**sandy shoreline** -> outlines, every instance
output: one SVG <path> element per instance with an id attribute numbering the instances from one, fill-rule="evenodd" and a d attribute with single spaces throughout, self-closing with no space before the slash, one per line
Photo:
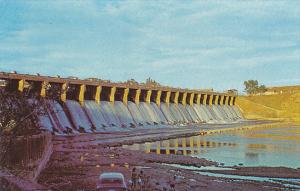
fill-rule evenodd
<path id="1" fill-rule="evenodd" d="M 133 167 L 143 170 L 147 176 L 150 176 L 149 181 L 148 190 L 163 190 L 163 188 L 169 189 L 170 183 L 174 175 L 180 178 L 176 182 L 176 190 L 269 190 L 285 190 L 292 187 L 286 186 L 277 182 L 264 182 L 226 178 L 214 177 L 198 174 L 190 170 L 163 165 L 163 163 L 198 167 L 205 166 L 222 166 L 215 162 L 183 155 L 159 155 L 152 153 L 145 153 L 141 151 L 131 151 L 117 146 L 124 144 L 130 144 L 148 141 L 160 140 L 168 138 L 173 138 L 181 134 L 187 136 L 190 134 L 199 133 L 199 129 L 188 128 L 186 129 L 175 129 L 173 132 L 167 129 L 154 131 L 150 135 L 147 130 L 133 134 L 128 133 L 110 134 L 87 135 L 76 137 L 55 137 L 54 142 L 54 152 L 46 168 L 40 176 L 38 182 L 43 185 L 54 190 L 95 190 L 98 177 L 101 172 L 122 172 L 128 181 L 130 178 L 130 174 Z M 300 169 L 269 167 L 238 167 L 234 166 L 235 171 L 229 170 L 206 170 L 202 171 L 248 176 L 287 178 L 300 178 Z"/>
<path id="2" fill-rule="evenodd" d="M 206 166 L 217 165 L 216 162 L 209 161 L 202 159 L 179 155 L 166 155 L 146 154 L 140 151 L 131 151 L 120 148 L 112 149 L 98 147 L 93 149 L 84 149 L 75 151 L 55 152 L 51 158 L 50 162 L 39 178 L 39 183 L 55 190 L 76 190 L 80 189 L 89 190 L 95 190 L 98 177 L 101 172 L 122 172 L 128 181 L 130 177 L 131 168 L 136 167 L 144 171 L 146 175 L 150 176 L 150 184 L 146 187 L 152 190 L 158 189 L 163 190 L 164 187 L 169 189 L 170 181 L 175 174 L 180 178 L 176 184 L 176 190 L 198 190 L 202 188 L 201 190 L 262 190 L 287 189 L 283 185 L 269 182 L 261 182 L 242 180 L 236 181 L 232 179 L 205 176 L 191 172 L 193 171 L 180 169 L 173 167 L 160 164 L 167 163 L 199 167 Z M 243 175 L 250 172 L 252 176 L 263 175 L 259 172 L 254 172 L 253 168 L 241 167 L 237 174 Z M 271 176 L 283 171 L 271 167 L 269 171 L 264 171 L 263 176 Z M 286 168 L 284 173 L 290 173 L 290 177 L 299 178 L 299 169 L 296 173 L 291 169 Z"/>

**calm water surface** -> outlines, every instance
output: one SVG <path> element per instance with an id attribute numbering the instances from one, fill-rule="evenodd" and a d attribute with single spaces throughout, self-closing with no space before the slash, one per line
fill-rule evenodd
<path id="1" fill-rule="evenodd" d="M 265 128 L 261 128 L 253 130 L 237 131 L 229 133 L 216 134 L 204 136 L 200 136 L 181 138 L 156 142 L 130 145 L 125 145 L 122 147 L 134 150 L 142 150 L 147 153 L 152 152 L 159 154 L 178 154 L 189 155 L 201 158 L 205 158 L 209 160 L 216 161 L 225 165 L 262 166 L 281 166 L 295 168 L 300 168 L 300 126 L 277 127 L 273 128 Z"/>

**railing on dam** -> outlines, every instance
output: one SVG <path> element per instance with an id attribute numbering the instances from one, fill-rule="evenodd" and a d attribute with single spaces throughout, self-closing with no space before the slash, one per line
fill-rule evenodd
<path id="1" fill-rule="evenodd" d="M 0 79 L 4 80 L 9 84 L 5 86 L 6 90 L 24 92 L 31 94 L 37 94 L 41 97 L 48 98 L 52 109 L 48 111 L 49 115 L 47 118 L 43 117 L 42 122 L 43 127 L 59 133 L 74 132 L 72 133 L 83 132 L 104 131 L 109 128 L 111 130 L 117 127 L 121 127 L 126 128 L 142 126 L 162 124 L 174 124 L 203 123 L 201 122 L 215 123 L 220 122 L 225 123 L 239 120 L 243 118 L 241 113 L 235 105 L 236 96 L 230 94 L 166 87 L 153 87 L 139 84 L 115 83 L 93 79 L 87 80 L 82 80 L 66 78 L 41 76 L 28 75 L 9 73 L 0 73 Z M 53 90 L 58 94 L 55 98 L 49 96 Z"/>

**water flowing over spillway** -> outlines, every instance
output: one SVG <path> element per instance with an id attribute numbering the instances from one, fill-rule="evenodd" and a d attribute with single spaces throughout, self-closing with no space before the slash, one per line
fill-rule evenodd
<path id="1" fill-rule="evenodd" d="M 115 101 L 113 107 L 115 108 L 116 112 L 116 114 L 121 123 L 122 127 L 134 127 L 135 125 L 135 123 L 128 109 L 123 102 L 119 101 Z"/>
<path id="2" fill-rule="evenodd" d="M 109 125 L 109 126 L 113 126 L 114 128 L 114 126 L 121 127 L 121 124 L 118 118 L 117 118 L 115 110 L 111 102 L 105 101 L 101 101 L 100 103 L 101 111 L 104 117 L 104 118 Z"/>
<path id="3" fill-rule="evenodd" d="M 136 123 L 137 125 L 142 126 L 146 124 L 145 118 L 144 118 L 142 113 L 140 111 L 137 105 L 134 103 L 130 101 L 129 100 L 127 105 L 131 115 Z"/>
<path id="4" fill-rule="evenodd" d="M 162 124 L 166 124 L 168 122 L 164 115 L 157 105 L 153 102 L 150 103 L 152 108 L 153 108 L 156 113 L 158 118 Z"/>
<path id="5" fill-rule="evenodd" d="M 163 113 L 165 117 L 168 122 L 173 123 L 175 122 L 175 118 L 172 113 L 171 114 L 170 108 L 167 104 L 163 103 L 161 103 L 160 109 L 162 113 Z"/>
<path id="6" fill-rule="evenodd" d="M 70 117 L 76 129 L 80 131 L 88 132 L 92 132 L 92 125 L 86 115 L 83 109 L 78 102 L 71 100 L 67 100 L 66 103 L 66 107 L 70 114 Z"/>
<path id="7" fill-rule="evenodd" d="M 84 105 L 84 109 L 86 113 L 91 121 L 96 130 L 96 131 L 100 131 L 104 129 L 104 128 L 109 126 L 109 125 L 106 121 L 102 114 L 100 105 L 98 104 L 94 101 L 87 100 Z"/>
<path id="8" fill-rule="evenodd" d="M 179 127 L 183 126 L 196 127 L 203 123 L 216 123 L 220 124 L 229 123 L 236 123 L 244 120 L 243 114 L 236 104 L 238 96 L 234 94 L 234 91 L 229 91 L 225 93 L 210 91 L 186 89 L 164 86 L 154 83 L 139 83 L 132 80 L 125 82 L 112 82 L 109 80 L 103 80 L 95 78 L 90 78 L 82 80 L 71 77 L 67 78 L 56 76 L 58 77 L 0 72 L 0 80 L 4 82 L 0 89 L 5 92 L 17 92 L 26 96 L 32 104 L 41 101 L 41 106 L 46 105 L 45 111 L 40 113 L 37 118 L 41 129 L 52 132 L 59 135 L 87 133 L 99 133 L 119 131 L 127 131 L 137 128 L 152 128 Z"/>
<path id="9" fill-rule="evenodd" d="M 48 109 L 47 114 L 39 117 L 41 128 L 51 131 L 57 134 L 71 134 L 98 132 L 102 132 L 119 129 L 144 128 L 150 128 L 154 125 L 167 124 L 171 125 L 184 124 L 215 123 L 232 123 L 243 119 L 242 114 L 237 106 L 233 105 L 209 105 L 195 104 L 191 105 L 187 104 L 163 103 L 163 102 L 158 105 L 153 102 L 141 102 L 137 103 L 130 101 L 126 103 L 119 101 L 112 102 L 106 101 L 97 102 L 92 100 L 86 100 L 83 105 L 74 100 L 66 100 L 66 102 L 49 101 L 50 109 Z"/>
<path id="10" fill-rule="evenodd" d="M 53 125 L 54 131 L 58 133 L 58 134 L 62 134 L 68 132 L 68 129 L 70 129 L 74 132 L 78 132 L 76 131 L 78 130 L 74 129 L 65 113 L 65 112 L 60 104 L 56 101 L 49 100 L 49 103 L 50 107 L 48 113 L 49 118 L 51 121 Z"/>

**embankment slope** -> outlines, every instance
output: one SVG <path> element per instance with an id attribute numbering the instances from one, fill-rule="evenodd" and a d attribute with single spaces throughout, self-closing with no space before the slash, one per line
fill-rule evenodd
<path id="1" fill-rule="evenodd" d="M 264 95 L 238 96 L 236 103 L 240 108 L 245 118 L 250 119 L 275 119 L 287 121 L 292 122 L 300 122 L 300 93 L 292 93 L 288 94 L 284 94 Z"/>

